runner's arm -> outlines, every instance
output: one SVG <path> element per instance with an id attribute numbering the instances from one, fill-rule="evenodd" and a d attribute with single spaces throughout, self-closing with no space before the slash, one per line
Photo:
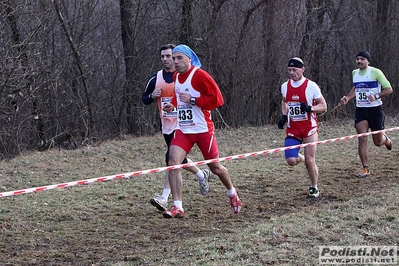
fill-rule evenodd
<path id="1" fill-rule="evenodd" d="M 143 92 L 142 97 L 142 102 L 146 105 L 148 105 L 155 101 L 154 100 L 151 96 L 151 93 L 154 91 L 156 83 L 156 74 L 155 74 L 151 76 L 146 85 L 145 91 Z"/>

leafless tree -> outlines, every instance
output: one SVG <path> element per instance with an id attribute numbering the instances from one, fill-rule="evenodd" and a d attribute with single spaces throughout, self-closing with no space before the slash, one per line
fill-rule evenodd
<path id="1" fill-rule="evenodd" d="M 359 50 L 366 49 L 370 51 L 373 65 L 383 70 L 395 90 L 399 84 L 396 44 L 399 38 L 399 2 L 392 0 L 308 0 L 304 1 L 272 0 L 175 0 L 169 1 L 147 0 L 73 0 L 34 1 L 22 0 L 0 0 L 0 122 L 0 158 L 9 158 L 23 150 L 37 148 L 44 150 L 56 145 L 71 148 L 126 134 L 142 135 L 155 133 L 160 129 L 156 106 L 144 106 L 141 102 L 141 94 L 150 75 L 162 67 L 157 50 L 164 43 L 186 43 L 197 52 L 206 70 L 215 78 L 225 98 L 225 104 L 213 114 L 218 127 L 256 126 L 274 123 L 280 114 L 280 86 L 287 79 L 286 64 L 290 57 L 301 56 L 307 65 L 305 75 L 318 83 L 330 107 L 334 107 L 342 96 L 351 89 L 351 70 L 355 68 L 354 57 Z M 384 100 L 387 113 L 396 114 L 394 107 L 399 101 L 395 93 Z M 354 104 L 345 107 L 349 113 L 354 111 Z"/>

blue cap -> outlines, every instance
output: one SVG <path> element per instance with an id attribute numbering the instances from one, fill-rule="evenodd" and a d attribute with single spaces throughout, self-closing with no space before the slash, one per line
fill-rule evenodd
<path id="1" fill-rule="evenodd" d="M 198 57 L 194 51 L 188 46 L 187 45 L 179 44 L 181 45 L 177 45 L 172 51 L 172 53 L 175 52 L 180 52 L 184 54 L 191 59 L 191 64 L 195 66 L 196 67 L 201 67 L 202 65 Z"/>

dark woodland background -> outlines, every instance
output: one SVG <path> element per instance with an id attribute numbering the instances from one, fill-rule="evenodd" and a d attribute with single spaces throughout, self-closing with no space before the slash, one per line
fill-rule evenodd
<path id="1" fill-rule="evenodd" d="M 129 134 L 139 136 L 159 133 L 159 122 L 155 105 L 144 106 L 141 101 L 141 94 L 150 75 L 162 67 L 158 51 L 159 46 L 166 43 L 183 43 L 192 47 L 200 57 L 204 68 L 215 78 L 225 98 L 225 105 L 212 113 L 217 127 L 258 126 L 275 123 L 280 115 L 280 86 L 287 78 L 286 68 L 288 59 L 299 55 L 306 64 L 305 76 L 318 83 L 331 110 L 351 88 L 351 72 L 355 67 L 355 55 L 360 50 L 367 49 L 372 55 L 371 65 L 379 68 L 385 73 L 394 90 L 394 94 L 384 100 L 385 113 L 395 114 L 399 101 L 396 91 L 399 83 L 398 49 L 399 33 L 399 3 L 395 0 L 307 0 L 300 1 L 274 0 L 172 0 L 168 1 L 152 0 L 52 0 L 1 0 L 0 27 L 0 159 L 12 158 L 25 150 L 36 149 L 45 150 L 55 146 L 70 148 L 95 143 Z M 353 102 L 346 107 L 347 113 L 353 112 L 355 106 Z"/>

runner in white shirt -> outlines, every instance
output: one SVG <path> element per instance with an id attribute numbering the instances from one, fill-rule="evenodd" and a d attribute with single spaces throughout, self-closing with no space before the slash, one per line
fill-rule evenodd
<path id="1" fill-rule="evenodd" d="M 164 105 L 168 104 L 175 94 L 173 76 L 175 72 L 175 68 L 172 57 L 172 49 L 176 46 L 172 44 L 162 45 L 159 51 L 164 68 L 151 76 L 148 81 L 144 92 L 142 96 L 142 102 L 146 105 L 156 102 L 158 108 L 161 121 L 161 128 L 167 147 L 165 158 L 167 164 L 169 160 L 169 149 L 177 123 L 177 109 L 169 113 L 162 110 Z M 149 202 L 159 210 L 164 211 L 168 209 L 168 200 L 171 190 L 169 180 L 169 173 L 167 170 L 165 177 L 163 193 L 160 195 L 155 195 Z M 200 188 L 200 193 L 205 196 L 209 191 L 209 183 L 208 183 L 210 172 L 208 169 L 201 170 L 196 166 L 184 168 L 197 176 Z M 182 163 L 184 164 L 192 161 L 185 157 Z"/>
<path id="2" fill-rule="evenodd" d="M 285 147 L 297 145 L 304 143 L 314 142 L 318 140 L 318 123 L 316 115 L 317 112 L 323 112 L 327 109 L 327 105 L 318 85 L 314 82 L 304 77 L 303 75 L 305 68 L 302 59 L 296 57 L 289 59 L 288 66 L 288 71 L 290 78 L 287 82 L 283 83 L 281 87 L 282 99 L 282 104 L 281 106 L 283 115 L 278 124 L 279 129 L 284 129 L 285 122 L 287 126 L 285 142 Z M 299 148 L 295 149 L 289 149 L 285 151 L 285 155 L 286 161 L 290 166 L 294 166 L 302 162 L 305 162 L 308 172 L 310 183 L 308 198 L 315 198 L 319 196 L 318 181 L 319 174 L 317 166 L 315 162 L 316 149 L 316 145 L 312 145 L 304 148 L 304 155 L 299 154 Z"/>
<path id="3" fill-rule="evenodd" d="M 211 116 L 211 110 L 215 109 L 224 104 L 224 101 L 220 89 L 214 80 L 207 72 L 200 68 L 201 64 L 196 54 L 187 45 L 178 45 L 173 50 L 173 57 L 176 69 L 175 80 L 175 91 L 176 93 L 171 102 L 164 106 L 164 111 L 171 112 L 177 107 L 178 117 L 178 124 L 171 144 L 169 165 L 177 165 L 187 155 L 195 144 L 198 146 L 205 160 L 216 159 L 219 157 L 218 147 L 214 130 L 214 126 Z M 238 214 L 241 209 L 241 201 L 235 188 L 232 183 L 229 171 L 220 162 L 216 161 L 208 164 L 209 169 L 218 177 L 226 188 L 231 207 L 234 214 Z M 162 213 L 165 218 L 182 218 L 184 214 L 182 199 L 182 178 L 180 173 L 180 169 L 170 170 L 169 180 L 171 185 L 174 204 L 173 208 Z"/>

